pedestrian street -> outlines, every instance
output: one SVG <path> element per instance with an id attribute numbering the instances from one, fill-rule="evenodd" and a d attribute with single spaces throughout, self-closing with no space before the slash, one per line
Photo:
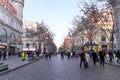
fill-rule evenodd
<path id="1" fill-rule="evenodd" d="M 91 61 L 90 60 L 89 67 L 88 69 L 84 69 L 84 67 L 80 68 L 79 65 L 79 63 L 80 59 L 78 58 L 73 58 L 67 59 L 67 58 L 66 56 L 63 60 L 59 55 L 57 56 L 53 56 L 52 55 L 51 60 L 42 59 L 38 61 L 23 67 L 8 73 L 4 74 L 0 76 L 0 80 L 117 80 L 119 79 L 120 67 L 118 67 L 111 65 L 105 64 L 105 67 L 99 65 L 101 64 L 97 63 L 95 67 Z"/>

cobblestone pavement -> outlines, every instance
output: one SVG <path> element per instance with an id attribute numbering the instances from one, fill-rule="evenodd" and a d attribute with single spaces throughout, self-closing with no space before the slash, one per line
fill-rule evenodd
<path id="1" fill-rule="evenodd" d="M 8 73 L 1 75 L 0 76 L 0 80 L 119 80 L 120 74 L 119 76 L 120 72 L 120 67 L 118 67 L 106 64 L 105 65 L 104 67 L 99 65 L 99 64 L 98 62 L 96 66 L 94 66 L 90 61 L 89 65 L 89 69 L 85 69 L 82 67 L 81 69 L 79 66 L 79 61 L 80 61 L 78 57 L 78 59 L 74 58 L 70 59 L 64 58 L 66 59 L 61 59 L 60 56 L 55 56 L 57 57 L 52 57 L 52 59 L 50 60 L 43 59 L 26 66 L 20 68 Z"/>

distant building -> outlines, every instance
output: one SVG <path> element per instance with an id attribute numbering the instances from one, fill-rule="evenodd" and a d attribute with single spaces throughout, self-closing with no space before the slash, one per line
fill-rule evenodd
<path id="1" fill-rule="evenodd" d="M 92 43 L 94 44 L 92 45 L 96 45 L 92 48 L 97 51 L 100 50 L 107 50 L 112 49 L 112 43 L 111 45 L 112 41 L 112 35 L 110 31 L 111 30 L 112 32 L 113 24 L 113 19 L 111 14 L 110 14 L 109 15 L 105 13 L 110 13 L 110 11 L 109 9 L 101 9 L 100 12 L 100 14 L 105 15 L 103 16 L 107 17 L 107 20 L 102 20 L 107 22 L 104 22 L 98 23 L 99 25 L 100 26 L 96 25 L 96 27 L 102 27 L 99 29 L 100 33 L 96 35 L 93 39 Z M 77 27 L 76 30 L 73 34 L 72 36 L 73 40 L 73 46 L 74 50 L 78 49 L 80 47 L 84 46 L 84 50 L 89 50 L 89 46 L 90 44 L 88 38 L 86 38 L 86 36 L 82 34 L 82 32 L 81 31 L 77 31 Z M 113 38 L 113 45 L 114 51 L 116 48 L 116 40 L 117 39 Z M 105 25 L 106 23 L 106 27 Z M 115 35 L 114 36 L 115 38 Z"/>
<path id="2" fill-rule="evenodd" d="M 16 53 L 20 51 L 21 40 L 22 32 L 22 24 L 23 14 L 24 0 L 0 0 L 0 51 L 3 50 L 5 50 L 9 52 L 14 55 Z"/>
<path id="3" fill-rule="evenodd" d="M 45 32 L 44 33 L 45 26 L 43 22 L 41 23 L 34 22 L 30 21 L 23 21 L 23 28 L 22 32 L 23 30 L 22 39 L 22 50 L 25 51 L 36 51 L 41 50 L 43 53 L 44 50 L 49 51 L 56 51 L 56 47 L 53 41 L 53 39 L 47 31 Z"/>
<path id="4" fill-rule="evenodd" d="M 72 43 L 72 38 L 68 36 L 67 35 L 64 39 L 63 48 L 65 51 L 71 51 Z"/>
<path id="5" fill-rule="evenodd" d="M 22 50 L 26 51 L 30 51 L 30 50 L 32 51 L 36 51 L 37 45 L 38 44 L 37 41 L 37 37 L 35 37 L 34 32 L 38 31 L 37 30 L 37 23 L 36 22 L 28 21 L 23 21 L 23 27 L 22 31 L 23 29 L 22 40 Z"/>

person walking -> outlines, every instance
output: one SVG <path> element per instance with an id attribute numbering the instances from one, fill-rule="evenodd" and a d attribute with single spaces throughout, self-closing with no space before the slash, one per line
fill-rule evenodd
<path id="1" fill-rule="evenodd" d="M 92 54 L 93 63 L 95 66 L 98 59 L 97 53 L 93 50 L 91 56 Z"/>
<path id="2" fill-rule="evenodd" d="M 50 50 L 48 53 L 49 60 L 51 60 L 52 52 Z"/>
<path id="3" fill-rule="evenodd" d="M 25 52 L 23 50 L 21 54 L 22 60 L 23 62 L 25 59 Z"/>
<path id="4" fill-rule="evenodd" d="M 100 61 L 100 66 L 102 64 L 104 67 L 105 60 L 105 56 L 104 51 L 99 51 Z"/>
<path id="5" fill-rule="evenodd" d="M 85 69 L 85 52 L 83 50 L 80 54 L 80 67 L 81 69 L 83 63 L 84 67 Z"/>
<path id="6" fill-rule="evenodd" d="M 113 55 L 112 51 L 111 50 L 108 52 L 109 56 L 109 62 L 112 63 Z"/>
<path id="7" fill-rule="evenodd" d="M 3 50 L 3 61 L 7 60 L 6 55 L 7 57 L 6 51 L 7 50 Z"/>
<path id="8" fill-rule="evenodd" d="M 116 62 L 119 63 L 120 55 L 120 53 L 119 49 L 118 49 L 115 56 L 116 56 Z"/>
<path id="9" fill-rule="evenodd" d="M 68 60 L 69 59 L 71 54 L 68 50 L 67 55 Z"/>
<path id="10" fill-rule="evenodd" d="M 90 59 L 90 56 L 87 50 L 85 53 L 85 69 L 88 68 L 89 68 L 88 63 Z"/>
<path id="11" fill-rule="evenodd" d="M 63 51 L 59 54 L 61 55 L 61 59 L 64 59 L 64 52 Z"/>

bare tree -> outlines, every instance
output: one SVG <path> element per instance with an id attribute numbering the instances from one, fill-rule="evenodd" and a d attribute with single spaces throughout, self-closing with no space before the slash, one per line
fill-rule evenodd
<path id="1" fill-rule="evenodd" d="M 113 48 L 114 36 L 118 29 L 115 30 L 114 27 L 114 13 L 112 12 L 114 12 L 111 6 L 112 5 L 108 5 L 114 1 L 111 0 L 107 0 L 108 2 L 109 3 L 104 6 L 103 4 L 103 7 L 104 9 L 99 8 L 97 4 L 92 2 L 90 2 L 91 6 L 90 4 L 91 7 L 90 8 L 88 4 L 89 3 L 84 3 L 88 5 L 88 6 L 84 7 L 86 8 L 81 10 L 86 14 L 86 17 L 87 15 L 89 19 L 90 18 L 92 21 L 94 23 L 101 28 L 102 31 L 104 31 L 105 35 L 110 43 L 112 47 L 112 52 L 113 50 Z M 111 38 L 110 36 L 111 33 Z M 97 0 L 93 0 L 95 1 Z"/>
<path id="2" fill-rule="evenodd" d="M 92 50 L 93 45 L 92 44 L 93 41 L 100 32 L 100 28 L 96 26 L 95 21 L 97 20 L 96 17 L 92 18 L 89 17 L 92 15 L 97 16 L 93 14 L 94 12 L 94 8 L 97 12 L 98 11 L 97 7 L 94 3 L 93 1 L 92 3 L 92 0 L 91 1 L 91 3 L 84 2 L 80 3 L 84 5 L 83 6 L 80 11 L 81 11 L 83 15 L 82 16 L 78 15 L 76 16 L 74 21 L 77 23 L 76 27 L 77 25 L 76 30 L 77 30 L 81 32 L 84 36 L 85 37 L 87 38 L 90 43 L 89 47 L 90 45 Z"/>

